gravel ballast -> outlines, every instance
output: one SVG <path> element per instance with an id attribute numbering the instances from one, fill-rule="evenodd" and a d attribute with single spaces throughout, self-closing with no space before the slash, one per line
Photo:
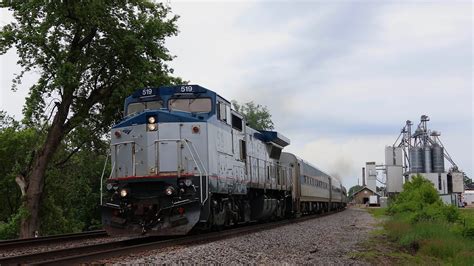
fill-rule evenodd
<path id="1" fill-rule="evenodd" d="M 125 237 L 121 236 L 115 237 L 106 236 L 104 237 L 96 237 L 88 239 L 79 239 L 68 241 L 59 241 L 55 243 L 40 244 L 36 244 L 31 246 L 27 246 L 22 248 L 5 248 L 4 250 L 0 250 L 0 258 L 5 257 L 10 257 L 37 253 L 50 251 L 54 250 L 79 247 L 98 244 L 112 242 L 116 241 L 129 239 L 131 237 Z"/>
<path id="2" fill-rule="evenodd" d="M 115 263 L 138 264 L 144 263 L 163 264 L 290 264 L 335 264 L 354 265 L 366 263 L 352 259 L 349 253 L 360 250 L 357 244 L 364 241 L 369 237 L 369 233 L 375 226 L 375 221 L 370 214 L 364 210 L 355 208 L 348 208 L 348 210 L 327 216 L 271 229 L 206 243 L 200 243 L 187 246 L 176 246 L 158 250 L 139 253 L 101 261 L 103 263 Z"/>

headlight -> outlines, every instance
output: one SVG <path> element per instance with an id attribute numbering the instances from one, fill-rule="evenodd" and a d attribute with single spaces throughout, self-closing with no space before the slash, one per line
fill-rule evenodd
<path id="1" fill-rule="evenodd" d="M 106 189 L 109 191 L 113 189 L 113 185 L 111 183 L 107 183 L 106 185 Z"/>
<path id="2" fill-rule="evenodd" d="M 147 123 L 147 131 L 156 131 L 157 129 L 157 125 L 156 121 L 157 122 L 155 117 L 154 116 L 150 116 L 149 118 L 148 116 Z"/>
<path id="3" fill-rule="evenodd" d="M 188 187 L 192 185 L 192 180 L 190 179 L 185 179 L 184 182 L 184 184 Z"/>
<path id="4" fill-rule="evenodd" d="M 170 187 L 166 188 L 165 193 L 166 195 L 170 196 L 174 193 L 174 189 L 171 185 Z"/>
<path id="5" fill-rule="evenodd" d="M 148 131 L 156 131 L 157 129 L 157 125 L 155 124 L 147 124 L 147 127 Z"/>
<path id="6" fill-rule="evenodd" d="M 122 197 L 126 197 L 128 193 L 129 192 L 125 189 L 122 189 L 120 192 L 120 196 Z"/>

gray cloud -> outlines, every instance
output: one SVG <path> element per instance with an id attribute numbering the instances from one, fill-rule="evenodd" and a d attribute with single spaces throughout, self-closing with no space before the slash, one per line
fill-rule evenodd
<path id="1" fill-rule="evenodd" d="M 394 142 L 405 120 L 409 119 L 417 122 L 421 114 L 427 114 L 432 118 L 431 127 L 442 132 L 442 138 L 448 150 L 462 169 L 473 176 L 473 124 L 472 41 L 472 2 L 437 3 L 433 2 L 391 2 L 381 5 L 372 1 L 309 1 L 304 2 L 266 2 L 198 3 L 172 2 L 171 7 L 179 16 L 180 35 L 167 41 L 167 47 L 178 57 L 171 64 L 176 74 L 192 82 L 214 90 L 226 98 L 244 102 L 252 100 L 269 107 L 277 130 L 291 139 L 292 143 L 288 149 L 330 173 L 339 174 L 348 186 L 355 185 L 365 161 L 376 161 L 383 164 L 383 147 Z M 21 109 L 20 104 L 12 105 L 3 99 L 20 99 L 24 93 L 12 94 L 3 86 L 1 108 L 14 113 Z M 16 59 L 10 56 L 2 62 L 2 80 L 11 80 Z"/>

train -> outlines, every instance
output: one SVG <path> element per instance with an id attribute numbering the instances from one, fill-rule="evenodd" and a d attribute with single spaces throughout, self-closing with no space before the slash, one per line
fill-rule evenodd
<path id="1" fill-rule="evenodd" d="M 213 91 L 197 85 L 179 85 L 139 89 L 125 99 L 123 119 L 113 126 L 110 133 L 111 174 L 104 184 L 106 189 L 101 209 L 103 228 L 111 235 L 133 235 L 142 234 L 162 236 L 185 235 L 194 230 L 213 230 L 253 222 L 260 222 L 344 209 L 347 201 L 346 190 L 339 179 L 331 176 L 295 155 L 282 150 L 291 143 L 289 139 L 277 131 L 257 130 L 248 125 L 243 115 L 231 108 L 231 103 Z"/>

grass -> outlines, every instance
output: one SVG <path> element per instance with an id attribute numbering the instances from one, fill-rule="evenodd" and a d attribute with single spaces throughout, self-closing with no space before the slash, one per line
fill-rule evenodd
<path id="1" fill-rule="evenodd" d="M 385 216 L 386 214 L 386 208 L 368 208 L 367 211 L 372 214 L 375 218 L 381 218 Z"/>
<path id="2" fill-rule="evenodd" d="M 361 246 L 364 251 L 353 252 L 348 255 L 352 258 L 359 259 L 367 262 L 373 265 L 412 265 L 416 264 L 437 265 L 441 264 L 439 260 L 435 258 L 426 258 L 423 256 L 415 256 L 408 250 L 402 247 L 388 238 L 387 231 L 382 227 L 381 227 L 372 231 L 370 237 L 365 242 L 361 243 Z M 367 209 L 371 214 L 373 209 Z M 379 212 L 375 212 L 376 214 L 380 214 Z M 383 215 L 378 216 L 383 218 Z"/>
<path id="3" fill-rule="evenodd" d="M 460 209 L 461 213 L 461 215 L 460 219 L 461 223 L 458 225 L 457 230 L 460 230 L 462 235 L 469 238 L 474 239 L 474 209 L 470 208 L 468 209 Z"/>
<path id="4" fill-rule="evenodd" d="M 385 214 L 385 208 L 367 209 L 374 217 L 381 221 L 382 227 L 374 231 L 369 239 L 364 245 L 366 251 L 353 253 L 352 255 L 374 264 L 394 264 L 453 265 L 474 265 L 474 209 L 462 209 L 459 221 L 455 223 L 451 223 L 439 221 L 426 221 L 414 223 L 409 221 L 402 215 L 387 217 Z"/>
<path id="5" fill-rule="evenodd" d="M 472 217 L 474 217 L 474 208 L 462 208 L 460 209 L 459 209 L 461 213 L 462 213 L 469 216 L 470 215 Z"/>

